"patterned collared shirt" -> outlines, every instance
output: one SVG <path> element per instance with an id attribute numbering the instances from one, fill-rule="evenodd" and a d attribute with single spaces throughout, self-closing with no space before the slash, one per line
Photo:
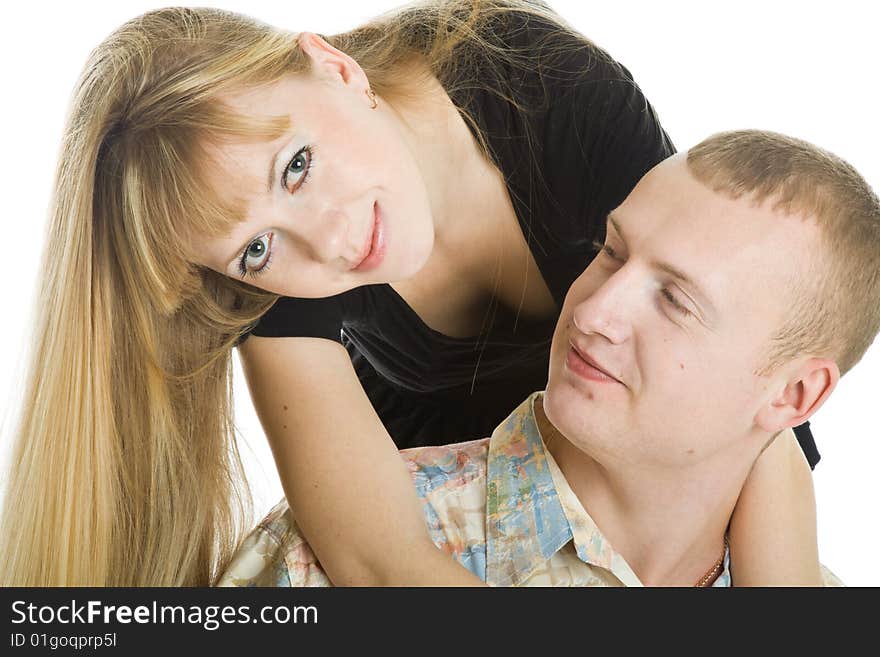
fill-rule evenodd
<path id="1" fill-rule="evenodd" d="M 423 447 L 401 451 L 421 499 L 431 538 L 436 545 L 489 584 L 497 586 L 642 586 L 641 582 L 621 555 L 613 549 L 572 491 L 550 453 L 546 451 L 534 416 L 534 403 L 541 393 L 534 393 L 497 427 L 490 438 L 440 447 Z M 217 584 L 221 586 L 331 586 L 330 582 L 296 525 L 285 500 L 280 501 L 244 541 Z M 712 586 L 730 586 L 729 551 L 724 558 L 724 568 Z M 839 584 L 832 574 L 823 570 L 827 584 Z"/>

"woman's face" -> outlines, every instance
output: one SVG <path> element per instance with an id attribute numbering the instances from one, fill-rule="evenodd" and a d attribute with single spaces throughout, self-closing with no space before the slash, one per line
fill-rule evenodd
<path id="1" fill-rule="evenodd" d="M 425 184 L 399 120 L 380 98 L 376 110 L 366 91 L 366 77 L 361 82 L 355 73 L 333 60 L 337 51 L 325 51 L 309 73 L 291 75 L 270 86 L 224 98 L 235 110 L 251 115 L 287 115 L 290 128 L 277 140 L 269 142 L 227 142 L 213 150 L 218 163 L 209 173 L 210 184 L 223 199 L 244 201 L 244 219 L 227 235 L 217 238 L 193 237 L 193 246 L 199 264 L 281 295 L 313 298 L 331 296 L 362 285 L 408 279 L 424 265 L 433 246 L 434 228 Z"/>

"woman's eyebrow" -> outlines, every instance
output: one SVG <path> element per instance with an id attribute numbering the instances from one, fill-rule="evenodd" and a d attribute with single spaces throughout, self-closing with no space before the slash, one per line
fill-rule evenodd
<path id="1" fill-rule="evenodd" d="M 250 244 L 253 239 L 252 237 L 249 237 L 245 243 L 235 251 L 232 255 L 227 261 L 224 266 L 224 271 L 226 271 L 230 265 L 236 264 L 239 260 L 240 255 Z"/>
<path id="2" fill-rule="evenodd" d="M 275 172 L 279 156 L 286 146 L 286 143 L 276 151 L 271 160 L 268 173 L 266 191 L 268 193 L 272 193 L 276 179 Z"/>
<path id="3" fill-rule="evenodd" d="M 276 139 L 280 140 L 284 139 L 279 147 L 272 157 L 269 166 L 266 187 L 266 192 L 270 194 L 273 190 L 278 179 L 276 175 L 276 167 L 279 159 L 285 151 L 290 145 L 295 136 L 290 126 L 288 126 L 284 133 Z"/>

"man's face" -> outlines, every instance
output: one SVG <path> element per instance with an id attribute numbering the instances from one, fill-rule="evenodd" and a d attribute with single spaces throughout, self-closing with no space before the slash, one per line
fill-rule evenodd
<path id="1" fill-rule="evenodd" d="M 756 412 L 772 398 L 773 380 L 754 374 L 762 366 L 769 340 L 779 328 L 791 299 L 791 289 L 815 241 L 816 226 L 771 210 L 768 203 L 755 208 L 747 198 L 734 200 L 710 190 L 691 175 L 683 153 L 663 162 L 648 173 L 609 218 L 604 248 L 569 290 L 554 334 L 544 407 L 549 419 L 571 442 L 592 456 L 609 455 L 624 462 L 668 466 L 687 465 L 737 449 L 747 437 L 760 438 L 754 431 Z M 588 363 L 589 359 L 612 377 L 606 376 Z"/>

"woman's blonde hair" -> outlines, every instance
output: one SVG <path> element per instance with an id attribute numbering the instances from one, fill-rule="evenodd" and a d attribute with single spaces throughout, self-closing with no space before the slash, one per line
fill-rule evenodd
<path id="1" fill-rule="evenodd" d="M 189 235 L 226 235 L 240 218 L 238 208 L 222 204 L 208 192 L 205 173 L 211 145 L 228 138 L 273 139 L 288 127 L 282 117 L 239 117 L 220 100 L 225 93 L 272 82 L 308 67 L 294 35 L 244 16 L 213 9 L 171 8 L 150 12 L 119 27 L 91 55 L 75 88 L 57 168 L 27 379 L 6 489 L 0 538 L 0 585 L 174 586 L 211 584 L 233 551 L 250 519 L 249 495 L 238 452 L 233 422 L 231 349 L 239 338 L 278 297 L 191 263 Z M 543 6 L 532 2 L 457 0 L 407 6 L 329 41 L 360 63 L 378 94 L 388 97 L 405 90 L 404 64 L 417 55 L 443 83 L 480 84 L 458 74 L 472 52 L 500 65 L 528 66 L 529 53 L 503 51 L 489 38 L 494 20 L 515 9 L 560 21 Z"/>

